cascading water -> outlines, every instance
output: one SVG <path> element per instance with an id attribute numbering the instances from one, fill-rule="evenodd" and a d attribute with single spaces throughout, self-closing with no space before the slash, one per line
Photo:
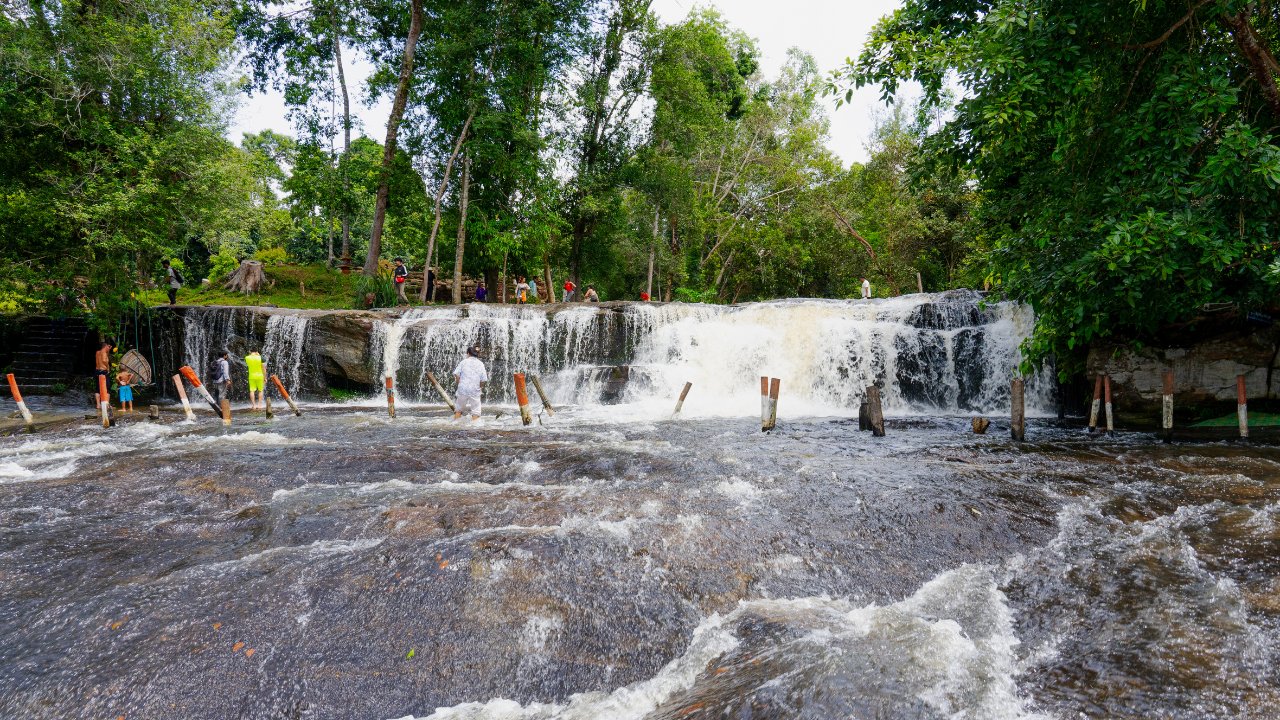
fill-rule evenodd
<path id="1" fill-rule="evenodd" d="M 262 350 L 262 354 L 267 364 L 267 372 L 277 374 L 287 388 L 301 389 L 303 381 L 304 354 L 309 326 L 308 318 L 300 315 L 271 315 L 267 322 L 265 343 Z"/>
<path id="2" fill-rule="evenodd" d="M 412 310 L 399 319 L 377 325 L 372 356 L 379 364 L 379 376 L 392 375 L 408 399 L 433 400 L 426 373 L 445 379 L 470 345 L 479 345 L 487 355 L 495 399 L 511 400 L 506 378 L 513 372 L 537 373 L 560 401 L 577 403 L 669 401 L 688 380 L 697 388 L 686 407 L 691 413 L 747 414 L 756 402 L 756 379 L 763 374 L 781 378 L 788 412 L 807 414 L 847 414 L 873 382 L 882 388 L 887 410 L 898 414 L 993 412 L 1007 410 L 1009 385 L 1018 364 L 1018 344 L 1030 333 L 1033 317 L 1028 307 L 999 302 L 985 308 L 976 293 L 956 292 L 872 301 L 788 300 L 732 306 L 634 304 L 611 309 L 588 305 L 547 310 L 534 306 L 469 305 L 464 308 Z M 1043 375 L 1031 378 L 1027 400 L 1031 411 L 1050 411 L 1052 382 Z"/>

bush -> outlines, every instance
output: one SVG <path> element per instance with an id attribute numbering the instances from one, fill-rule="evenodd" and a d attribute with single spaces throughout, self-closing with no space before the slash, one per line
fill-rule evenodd
<path id="1" fill-rule="evenodd" d="M 254 259 L 258 260 L 265 266 L 271 266 L 284 265 L 289 259 L 287 251 L 283 248 L 278 248 L 260 249 L 254 254 Z"/>
<path id="2" fill-rule="evenodd" d="M 380 274 L 376 277 L 360 276 L 356 285 L 355 307 L 364 308 L 367 304 L 365 299 L 367 294 L 373 293 L 375 297 L 374 307 L 395 307 L 398 295 L 392 277 L 387 274 Z"/>
<path id="3" fill-rule="evenodd" d="M 217 282 L 224 279 L 238 268 L 241 263 L 238 258 L 231 250 L 224 248 L 210 258 L 211 264 L 209 278 L 211 282 Z"/>

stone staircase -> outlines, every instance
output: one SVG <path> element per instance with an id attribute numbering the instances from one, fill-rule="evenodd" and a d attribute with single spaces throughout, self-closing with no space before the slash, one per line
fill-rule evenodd
<path id="1" fill-rule="evenodd" d="M 89 328 L 82 318 L 69 318 L 60 321 L 45 317 L 33 317 L 28 320 L 24 329 L 22 343 L 14 356 L 12 371 L 23 394 L 50 394 L 58 384 L 68 388 L 76 374 L 83 374 L 87 361 L 91 371 L 91 363 L 84 357 Z M 0 392 L 7 396 L 10 392 L 7 383 L 1 383 Z"/>

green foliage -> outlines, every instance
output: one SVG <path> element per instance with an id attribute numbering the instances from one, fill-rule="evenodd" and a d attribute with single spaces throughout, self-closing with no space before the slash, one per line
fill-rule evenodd
<path id="1" fill-rule="evenodd" d="M 228 247 L 224 247 L 209 259 L 211 263 L 208 279 L 213 283 L 220 283 L 239 267 L 240 261 L 236 253 Z"/>
<path id="2" fill-rule="evenodd" d="M 394 307 L 397 303 L 397 292 L 393 278 L 389 273 L 381 272 L 374 276 L 360 275 L 356 282 L 353 302 L 354 307 L 363 308 L 368 306 L 367 297 L 371 292 L 374 296 L 373 307 Z"/>
<path id="3" fill-rule="evenodd" d="M 957 78 L 964 98 L 928 142 L 952 165 L 972 174 L 980 187 L 979 234 L 991 243 L 990 273 L 1009 297 L 1030 302 L 1037 312 L 1037 331 L 1025 350 L 1032 363 L 1056 354 L 1060 368 L 1069 369 L 1089 345 L 1112 336 L 1139 341 L 1190 317 L 1206 302 L 1231 302 L 1246 307 L 1275 304 L 1280 205 L 1274 201 L 1280 182 L 1280 101 L 1272 60 L 1280 23 L 1271 6 L 1227 1 L 1196 3 L 1015 2 L 959 3 L 941 0 L 913 0 L 880 23 L 855 66 L 847 69 L 836 87 L 879 82 L 890 97 L 903 81 L 916 80 L 925 88 L 927 108 L 943 105 L 945 78 Z"/>
<path id="4" fill-rule="evenodd" d="M 266 265 L 282 265 L 288 262 L 288 252 L 283 248 L 271 248 L 269 249 L 260 249 L 254 254 L 254 258 Z"/>

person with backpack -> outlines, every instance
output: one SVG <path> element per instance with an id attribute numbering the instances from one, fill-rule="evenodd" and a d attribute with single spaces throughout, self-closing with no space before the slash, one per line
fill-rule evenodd
<path id="1" fill-rule="evenodd" d="M 223 350 L 214 362 L 212 370 L 212 382 L 215 390 L 217 402 L 220 406 L 223 399 L 230 400 L 231 377 L 230 375 L 229 352 Z"/>
<path id="2" fill-rule="evenodd" d="M 183 276 L 177 268 L 172 266 L 170 261 L 166 259 L 161 263 L 165 270 L 168 290 L 169 305 L 175 305 L 178 289 L 183 285 Z"/>

